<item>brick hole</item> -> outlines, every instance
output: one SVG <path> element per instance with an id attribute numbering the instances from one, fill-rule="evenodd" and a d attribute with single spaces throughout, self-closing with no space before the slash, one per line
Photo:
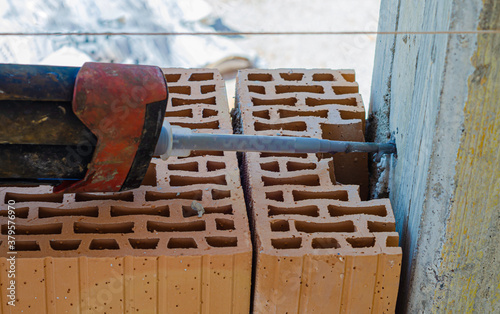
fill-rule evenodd
<path id="1" fill-rule="evenodd" d="M 365 113 L 363 112 L 349 111 L 343 110 L 339 110 L 340 115 L 343 120 L 362 119 L 364 119 L 365 115 Z"/>
<path id="2" fill-rule="evenodd" d="M 181 76 L 181 74 L 164 74 L 164 76 L 167 82 L 170 83 L 174 83 L 178 81 L 179 81 L 179 80 Z"/>
<path id="3" fill-rule="evenodd" d="M 262 111 L 255 111 L 252 113 L 254 117 L 260 118 L 268 120 L 270 120 L 270 114 L 268 110 L 264 110 Z"/>
<path id="4" fill-rule="evenodd" d="M 304 163 L 292 161 L 290 161 L 286 163 L 287 171 L 291 172 L 295 171 L 308 170 L 312 170 L 316 169 L 317 165 L 314 163 Z"/>
<path id="5" fill-rule="evenodd" d="M 301 215 L 305 216 L 318 217 L 319 215 L 319 210 L 317 206 L 313 205 L 297 207 L 278 207 L 270 205 L 268 207 L 268 215 L 270 216 L 281 215 Z"/>
<path id="6" fill-rule="evenodd" d="M 271 99 L 266 99 L 252 98 L 251 100 L 254 106 L 261 106 L 280 105 L 291 106 L 295 106 L 297 102 L 297 98 L 293 97 L 289 97 L 291 98 Z"/>
<path id="7" fill-rule="evenodd" d="M 205 239 L 208 245 L 212 247 L 236 247 L 237 245 L 237 237 L 229 237 L 215 236 L 213 237 L 205 237 Z"/>
<path id="8" fill-rule="evenodd" d="M 329 191 L 321 192 L 303 191 L 293 190 L 292 193 L 294 200 L 294 201 L 298 201 L 316 199 L 329 199 L 343 201 L 348 201 L 348 195 L 347 191 Z"/>
<path id="9" fill-rule="evenodd" d="M 273 78 L 272 74 L 262 73 L 249 73 L 248 76 L 248 80 L 251 81 L 272 81 L 273 79 Z"/>
<path id="10" fill-rule="evenodd" d="M 266 199 L 275 200 L 273 201 L 283 202 L 284 200 L 283 191 L 274 191 L 270 192 L 266 192 Z"/>
<path id="11" fill-rule="evenodd" d="M 358 93 L 359 89 L 358 86 L 332 86 L 332 88 L 333 92 L 337 95 L 347 94 Z"/>
<path id="12" fill-rule="evenodd" d="M 278 85 L 274 87 L 277 94 L 288 93 L 318 93 L 323 94 L 325 89 L 321 86 L 317 85 Z"/>
<path id="13" fill-rule="evenodd" d="M 132 192 L 115 193 L 111 192 L 112 193 L 76 193 L 75 196 L 75 201 L 78 202 L 92 201 L 111 200 L 116 200 L 128 202 L 133 202 L 134 197 Z"/>
<path id="14" fill-rule="evenodd" d="M 265 88 L 264 86 L 251 85 L 247 87 L 249 91 L 250 92 L 261 94 L 265 94 L 266 93 Z"/>
<path id="15" fill-rule="evenodd" d="M 146 239 L 128 239 L 128 240 L 130 244 L 133 249 L 156 249 L 160 240 L 157 238 L 148 238 Z"/>
<path id="16" fill-rule="evenodd" d="M 290 231 L 290 226 L 288 221 L 286 220 L 275 220 L 270 222 L 271 231 L 276 232 L 285 232 Z"/>
<path id="17" fill-rule="evenodd" d="M 217 218 L 215 220 L 217 230 L 235 230 L 234 221 L 229 219 Z"/>
<path id="18" fill-rule="evenodd" d="M 29 214 L 29 207 L 21 207 L 15 209 L 15 213 L 14 213 L 16 218 L 27 218 Z M 0 209 L 0 217 L 8 217 L 8 206 L 6 206 L 5 209 Z"/>
<path id="19" fill-rule="evenodd" d="M 216 90 L 216 86 L 214 85 L 204 85 L 200 87 L 200 90 L 202 94 L 206 94 L 208 93 L 215 92 Z"/>
<path id="20" fill-rule="evenodd" d="M 335 81 L 333 74 L 327 73 L 315 73 L 317 74 L 313 74 L 313 81 Z"/>
<path id="21" fill-rule="evenodd" d="M 199 172 L 198 162 L 188 162 L 186 163 L 178 163 L 172 164 L 174 163 L 168 164 L 168 170 L 177 171 L 178 171 Z"/>
<path id="22" fill-rule="evenodd" d="M 52 224 L 34 225 L 24 225 L 16 224 L 15 233 L 17 235 L 32 235 L 55 234 L 61 234 L 63 223 L 50 223 Z M 1 225 L 1 234 L 8 234 L 8 224 L 3 224 L 5 225 Z"/>
<path id="23" fill-rule="evenodd" d="M 280 77 L 285 80 L 288 81 L 301 81 L 303 78 L 304 74 L 302 73 L 280 73 Z"/>
<path id="24" fill-rule="evenodd" d="M 211 191 L 212 198 L 213 200 L 217 200 L 229 198 L 231 197 L 231 191 L 227 190 L 223 190 L 213 189 Z"/>
<path id="25" fill-rule="evenodd" d="M 202 98 L 194 99 L 174 98 L 171 98 L 172 104 L 172 106 L 181 106 L 188 105 L 201 104 L 216 105 L 216 97 Z"/>
<path id="26" fill-rule="evenodd" d="M 143 186 L 157 186 L 157 182 L 156 177 L 157 179 L 156 172 L 156 164 L 152 163 L 149 164 L 151 165 L 149 165 L 145 175 L 141 184 Z"/>
<path id="27" fill-rule="evenodd" d="M 226 178 L 225 174 L 222 175 L 209 177 L 199 177 L 181 176 L 175 175 L 169 176 L 169 180 L 170 186 L 189 186 L 197 184 L 208 184 L 223 185 L 227 185 Z"/>
<path id="28" fill-rule="evenodd" d="M 301 247 L 302 243 L 302 238 L 299 238 L 295 237 L 293 238 L 272 239 L 271 238 L 271 243 L 275 249 L 297 249 Z"/>
<path id="29" fill-rule="evenodd" d="M 133 233 L 134 223 L 132 222 L 110 223 L 97 223 L 79 222 L 75 222 L 73 228 L 75 233 L 94 233 L 98 234 L 125 233 Z"/>
<path id="30" fill-rule="evenodd" d="M 94 217 L 98 217 L 98 213 L 99 211 L 98 207 L 94 207 L 72 208 L 58 208 L 40 207 L 38 213 L 38 217 L 41 218 L 59 217 L 64 216 L 79 216 Z"/>
<path id="31" fill-rule="evenodd" d="M 225 169 L 226 167 L 226 166 L 225 162 L 207 161 L 207 170 L 210 172 Z"/>
<path id="32" fill-rule="evenodd" d="M 387 236 L 386 245 L 388 247 L 398 247 L 399 245 L 399 237 L 397 236 L 389 236 L 388 238 Z"/>
<path id="33" fill-rule="evenodd" d="M 179 122 L 172 122 L 169 124 L 179 126 L 185 128 L 194 129 L 192 130 L 201 129 L 219 129 L 219 121 L 212 121 L 208 122 L 195 123 Z"/>
<path id="34" fill-rule="evenodd" d="M 182 109 L 184 110 L 168 111 L 166 112 L 165 116 L 168 117 L 186 117 L 193 118 L 193 114 L 192 109 Z"/>
<path id="35" fill-rule="evenodd" d="M 218 111 L 217 110 L 207 109 L 203 109 L 202 114 L 202 116 L 203 118 L 207 118 L 211 117 L 216 116 L 218 115 Z"/>
<path id="36" fill-rule="evenodd" d="M 280 171 L 279 167 L 279 163 L 276 161 L 271 161 L 273 162 L 261 163 L 260 162 L 260 166 L 262 170 L 274 172 L 278 172 Z"/>
<path id="37" fill-rule="evenodd" d="M 333 217 L 349 215 L 358 215 L 363 214 L 368 215 L 372 215 L 384 217 L 388 214 L 385 206 L 381 205 L 369 206 L 358 206 L 354 207 L 354 206 L 350 207 L 338 205 L 329 205 L 328 210 L 331 216 Z"/>
<path id="38" fill-rule="evenodd" d="M 306 159 L 308 157 L 307 153 L 270 153 L 266 152 L 264 153 L 260 153 L 260 157 L 262 158 L 273 157 L 285 157 L 298 158 L 302 158 Z"/>
<path id="39" fill-rule="evenodd" d="M 231 204 L 227 205 L 214 207 L 204 207 L 205 212 L 204 215 L 211 214 L 221 214 L 232 215 L 233 213 L 233 209 Z M 183 216 L 184 217 L 186 218 L 194 216 L 198 216 L 198 212 L 195 210 L 190 206 L 182 206 Z"/>
<path id="40" fill-rule="evenodd" d="M 259 122 L 255 122 L 254 124 L 256 132 L 257 131 L 277 130 L 298 131 L 306 131 L 307 129 L 307 125 L 305 122 L 301 121 L 297 121 L 295 122 L 281 123 L 275 124 L 271 124 Z"/>
<path id="41" fill-rule="evenodd" d="M 181 200 L 179 199 L 196 200 L 201 201 L 203 192 L 200 190 L 195 190 L 191 191 L 181 192 L 174 193 L 176 192 L 160 193 L 162 192 L 147 191 L 145 196 L 145 200 L 149 202 L 153 201 L 166 200 Z"/>
<path id="42" fill-rule="evenodd" d="M 15 247 L 16 251 L 40 251 L 40 247 L 37 241 L 33 240 L 16 240 Z"/>
<path id="43" fill-rule="evenodd" d="M 355 82 L 355 74 L 353 73 L 341 73 L 342 76 L 346 81 L 351 82 Z"/>
<path id="44" fill-rule="evenodd" d="M 308 111 L 298 111 L 281 109 L 277 111 L 280 117 L 280 118 L 301 117 L 307 117 L 311 116 L 314 117 L 327 118 L 328 116 L 328 110 Z"/>
<path id="45" fill-rule="evenodd" d="M 206 226 L 205 221 L 201 220 L 195 220 L 197 221 L 185 222 L 171 223 L 152 221 L 147 221 L 147 230 L 150 232 L 187 232 L 206 231 Z"/>
<path id="46" fill-rule="evenodd" d="M 209 156 L 220 156 L 218 157 L 224 156 L 224 152 L 222 151 L 206 151 L 194 150 L 196 151 L 192 151 L 190 155 L 186 157 L 177 157 L 178 160 L 186 159 L 187 158 L 197 157 L 204 156 L 202 157 Z"/>
<path id="47" fill-rule="evenodd" d="M 62 193 L 54 194 L 31 194 L 11 193 L 9 192 L 5 194 L 5 202 L 6 204 L 9 200 L 13 200 L 17 203 L 30 202 L 43 202 L 62 203 L 64 195 Z"/>
<path id="48" fill-rule="evenodd" d="M 189 86 L 169 86 L 168 88 L 168 92 L 172 94 L 181 94 L 190 95 L 191 93 L 191 87 Z"/>
<path id="49" fill-rule="evenodd" d="M 152 207 L 144 208 L 140 208 L 116 206 L 111 206 L 110 213 L 111 217 L 125 216 L 136 215 L 152 215 L 156 216 L 169 217 L 170 215 L 169 207 L 167 206 Z"/>
<path id="50" fill-rule="evenodd" d="M 50 240 L 50 246 L 53 250 L 60 251 L 68 251 L 77 250 L 81 244 L 81 240 Z"/>
<path id="51" fill-rule="evenodd" d="M 392 232 L 396 230 L 395 227 L 395 223 L 383 222 L 368 221 L 368 224 L 367 222 L 369 232 Z"/>
<path id="52" fill-rule="evenodd" d="M 303 175 L 298 177 L 278 178 L 262 176 L 262 180 L 265 186 L 288 185 L 293 185 L 316 186 L 320 186 L 319 176 L 315 175 Z"/>
<path id="53" fill-rule="evenodd" d="M 338 232 L 343 233 L 354 232 L 356 231 L 354 225 L 352 221 L 347 221 L 331 223 L 320 223 L 301 221 L 295 221 L 295 226 L 298 232 L 303 232 L 307 233 L 328 232 Z"/>
<path id="54" fill-rule="evenodd" d="M 331 105 L 340 105 L 357 106 L 357 100 L 354 96 L 349 98 L 335 99 L 324 99 L 306 98 L 306 105 L 309 106 Z"/>
<path id="55" fill-rule="evenodd" d="M 375 237 L 359 237 L 357 238 L 348 238 L 346 239 L 349 244 L 354 248 L 360 248 L 373 247 L 375 244 Z"/>
<path id="56" fill-rule="evenodd" d="M 116 240 L 114 239 L 93 239 L 90 244 L 89 249 L 92 250 L 118 250 L 120 249 L 118 244 Z"/>
<path id="57" fill-rule="evenodd" d="M 204 81 L 213 80 L 214 78 L 214 73 L 212 72 L 208 72 L 210 73 L 192 73 L 188 80 L 191 81 Z"/>
<path id="58" fill-rule="evenodd" d="M 332 238 L 314 238 L 312 241 L 312 247 L 315 249 L 319 249 L 340 248 L 340 245 L 336 239 Z"/>
<path id="59" fill-rule="evenodd" d="M 192 238 L 170 238 L 168 242 L 167 247 L 171 249 L 183 249 L 196 248 L 198 247 L 195 240 Z"/>

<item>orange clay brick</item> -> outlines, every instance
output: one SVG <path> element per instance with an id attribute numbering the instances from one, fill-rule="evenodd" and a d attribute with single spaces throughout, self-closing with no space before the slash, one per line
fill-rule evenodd
<path id="1" fill-rule="evenodd" d="M 291 154 L 245 153 L 242 160 L 242 170 L 254 236 L 256 258 L 253 309 L 255 313 L 375 313 L 394 312 L 398 288 L 402 252 L 398 245 L 398 235 L 395 231 L 395 219 L 388 199 L 365 201 L 360 200 L 358 185 L 338 185 L 332 158 L 315 154 Z M 239 72 L 237 86 L 237 106 L 233 117 L 237 132 L 245 134 L 303 136 L 321 138 L 362 136 L 361 115 L 351 119 L 343 119 L 339 111 L 345 110 L 346 105 L 326 104 L 311 107 L 306 105 L 308 97 L 313 97 L 311 90 L 326 90 L 343 79 L 342 73 L 349 73 L 346 78 L 352 81 L 354 73 L 347 71 L 309 70 L 282 70 L 268 71 L 247 70 Z M 307 94 L 296 92 L 284 94 L 279 99 L 266 93 L 285 83 L 294 85 L 297 90 L 309 90 Z M 315 77 L 331 80 L 325 83 L 313 81 Z M 351 95 L 330 96 L 332 98 L 351 97 Z M 298 81 L 284 82 L 293 79 Z"/>
<path id="2" fill-rule="evenodd" d="M 0 223 L 2 232 L 0 250 L 1 313 L 64 313 L 123 313 L 248 313 L 250 304 L 251 270 L 252 251 L 248 223 L 236 156 L 233 152 L 205 152 L 195 151 L 187 158 L 172 157 L 167 162 L 154 158 L 142 186 L 132 191 L 116 193 L 51 194 L 52 187 L 12 187 L 0 189 L 1 212 Z M 163 69 L 169 85 L 170 97 L 166 117 L 172 124 L 192 128 L 199 132 L 232 133 L 224 83 L 219 73 L 213 70 Z M 16 202 L 17 300 L 15 308 L 7 305 L 7 250 L 6 233 L 7 229 L 6 204 L 10 199 Z M 201 218 L 191 207 L 193 200 L 203 205 L 205 212 Z"/>

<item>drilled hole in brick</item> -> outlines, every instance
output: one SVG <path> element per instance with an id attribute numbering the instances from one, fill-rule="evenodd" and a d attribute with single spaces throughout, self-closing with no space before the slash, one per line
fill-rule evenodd
<path id="1" fill-rule="evenodd" d="M 100 234 L 119 233 L 133 233 L 134 223 L 132 222 L 110 223 L 97 223 L 79 222 L 75 222 L 73 228 L 75 233 L 96 233 Z"/>
<path id="2" fill-rule="evenodd" d="M 338 95 L 347 94 L 358 93 L 359 89 L 358 86 L 332 86 L 332 88 L 335 94 Z"/>
<path id="3" fill-rule="evenodd" d="M 181 94 L 190 95 L 191 93 L 191 87 L 189 86 L 169 86 L 168 89 L 169 93 L 174 94 Z"/>
<path id="4" fill-rule="evenodd" d="M 373 247 L 375 244 L 375 237 L 359 237 L 357 238 L 348 238 L 346 239 L 349 244 L 354 248 L 358 248 Z"/>
<path id="5" fill-rule="evenodd" d="M 181 74 L 164 74 L 164 76 L 167 82 L 169 83 L 173 83 L 179 81 L 179 80 L 181 76 Z"/>
<path id="6" fill-rule="evenodd" d="M 90 244 L 89 249 L 92 250 L 119 250 L 119 246 L 116 240 L 114 239 L 93 239 Z"/>
<path id="7" fill-rule="evenodd" d="M 365 113 L 363 112 L 339 110 L 339 111 L 341 118 L 342 119 L 346 120 L 357 119 L 362 119 L 365 117 Z"/>
<path id="8" fill-rule="evenodd" d="M 173 175 L 169 177 L 169 181 L 171 186 L 189 186 L 197 184 L 210 184 L 223 185 L 227 185 L 226 179 L 225 175 L 222 175 L 210 177 L 197 177 L 181 176 Z"/>
<path id="9" fill-rule="evenodd" d="M 262 170 L 274 172 L 279 172 L 279 164 L 277 161 L 273 161 L 273 162 L 264 163 L 260 163 L 260 166 Z"/>
<path id="10" fill-rule="evenodd" d="M 77 250 L 81 244 L 81 240 L 50 240 L 50 246 L 53 250 L 62 251 L 66 251 Z"/>
<path id="11" fill-rule="evenodd" d="M 301 215 L 305 216 L 318 217 L 319 215 L 319 210 L 317 206 L 312 205 L 308 206 L 294 207 L 278 207 L 270 205 L 268 207 L 269 210 L 268 213 L 269 216 L 282 215 Z"/>
<path id="12" fill-rule="evenodd" d="M 79 216 L 94 217 L 98 217 L 98 207 L 94 207 L 72 208 L 56 208 L 40 207 L 38 213 L 39 218 L 46 218 L 64 216 Z"/>
<path id="13" fill-rule="evenodd" d="M 355 74 L 353 73 L 341 73 L 342 76 L 346 81 L 351 82 L 355 82 Z"/>
<path id="14" fill-rule="evenodd" d="M 214 73 L 192 73 L 188 80 L 191 81 L 204 81 L 213 80 L 214 78 Z"/>
<path id="15" fill-rule="evenodd" d="M 208 245 L 212 247 L 236 247 L 237 245 L 237 237 L 229 237 L 215 236 L 213 237 L 207 237 L 205 238 Z"/>
<path id="16" fill-rule="evenodd" d="M 302 121 L 298 121 L 296 122 L 282 123 L 272 124 L 257 122 L 254 123 L 255 129 L 257 131 L 278 130 L 299 131 L 306 131 L 307 129 L 307 124 Z"/>
<path id="17" fill-rule="evenodd" d="M 173 249 L 182 249 L 197 248 L 197 244 L 193 238 L 170 238 L 167 247 Z"/>
<path id="18" fill-rule="evenodd" d="M 368 228 L 369 232 L 391 232 L 395 231 L 395 223 L 383 222 L 368 221 Z"/>
<path id="19" fill-rule="evenodd" d="M 124 192 L 122 193 L 76 193 L 75 196 L 75 201 L 78 202 L 92 201 L 111 200 L 118 200 L 128 202 L 132 202 L 133 200 L 133 193 L 131 192 Z"/>
<path id="20" fill-rule="evenodd" d="M 40 251 L 40 247 L 37 241 L 31 240 L 16 240 L 15 246 L 15 250 L 18 251 Z"/>
<path id="21" fill-rule="evenodd" d="M 218 112 L 217 110 L 207 109 L 203 109 L 203 110 L 202 114 L 203 118 L 207 118 L 215 116 L 217 116 Z"/>
<path id="22" fill-rule="evenodd" d="M 316 169 L 317 165 L 314 163 L 304 163 L 298 162 L 290 161 L 286 163 L 287 167 L 287 170 L 291 172 L 294 171 L 307 170 L 311 170 Z"/>
<path id="23" fill-rule="evenodd" d="M 216 225 L 216 229 L 219 230 L 235 230 L 234 221 L 229 219 L 217 218 L 215 219 Z"/>
<path id="24" fill-rule="evenodd" d="M 177 192 L 179 193 L 171 192 L 167 193 L 153 192 L 146 192 L 145 199 L 145 200 L 149 202 L 153 201 L 166 200 L 178 200 L 183 199 L 192 200 L 196 200 L 200 201 L 202 198 L 202 193 L 204 193 L 200 190 L 193 190 L 195 191 Z"/>
<path id="25" fill-rule="evenodd" d="M 357 102 L 356 98 L 352 97 L 348 98 L 336 99 L 324 99 L 306 98 L 306 105 L 309 106 L 332 105 L 336 104 L 339 105 L 343 105 L 356 106 Z"/>
<path id="26" fill-rule="evenodd" d="M 304 159 L 308 157 L 307 153 L 269 153 L 265 152 L 267 153 L 260 153 L 260 157 L 262 158 L 271 157 L 283 157 L 300 158 L 304 158 Z"/>
<path id="27" fill-rule="evenodd" d="M 29 202 L 43 202 L 62 203 L 64 195 L 59 193 L 60 194 L 31 194 L 11 193 L 6 193 L 5 196 L 5 203 L 8 203 L 9 200 L 15 201 L 16 203 Z"/>
<path id="28" fill-rule="evenodd" d="M 302 79 L 304 75 L 303 73 L 280 73 L 280 77 L 285 80 L 290 81 L 298 81 L 302 80 Z"/>
<path id="29" fill-rule="evenodd" d="M 250 92 L 261 94 L 265 94 L 265 87 L 263 86 L 252 85 L 248 86 L 249 93 Z"/>
<path id="30" fill-rule="evenodd" d="M 193 114 L 192 109 L 182 109 L 184 110 L 168 111 L 166 112 L 165 116 L 168 117 L 187 117 L 192 118 L 193 116 Z"/>
<path id="31" fill-rule="evenodd" d="M 327 118 L 328 114 L 328 110 L 308 111 L 298 111 L 282 109 L 278 111 L 280 118 L 299 117 L 308 117 L 310 116 L 323 118 Z"/>
<path id="32" fill-rule="evenodd" d="M 62 228 L 62 223 L 51 223 L 53 224 L 33 225 L 23 225 L 15 224 L 15 235 L 31 235 L 54 234 L 61 234 Z M 6 224 L 1 226 L 1 234 L 8 234 L 8 225 Z"/>
<path id="33" fill-rule="evenodd" d="M 295 237 L 293 238 L 272 239 L 271 240 L 272 246 L 276 249 L 297 249 L 301 247 L 302 242 L 302 238 L 299 238 Z"/>
<path id="34" fill-rule="evenodd" d="M 335 80 L 333 74 L 327 73 L 315 73 L 317 74 L 313 74 L 313 81 L 333 81 Z"/>
<path id="35" fill-rule="evenodd" d="M 319 177 L 316 175 L 303 175 L 298 177 L 278 178 L 262 176 L 262 180 L 265 186 L 286 185 L 293 185 L 316 186 L 320 185 Z"/>
<path id="36" fill-rule="evenodd" d="M 253 112 L 253 116 L 256 117 L 269 120 L 270 118 L 270 114 L 268 110 L 264 110 L 262 111 L 255 111 Z"/>
<path id="37" fill-rule="evenodd" d="M 223 162 L 207 161 L 207 169 L 209 172 L 224 169 L 226 168 L 226 164 Z"/>
<path id="38" fill-rule="evenodd" d="M 340 246 L 337 240 L 333 238 L 316 238 L 312 240 L 312 247 L 315 249 L 323 249 L 336 248 L 340 248 Z"/>
<path id="39" fill-rule="evenodd" d="M 251 81 L 272 81 L 273 79 L 273 78 L 271 74 L 263 73 L 249 73 L 248 76 L 248 80 Z"/>
<path id="40" fill-rule="evenodd" d="M 273 191 L 271 192 L 266 192 L 266 198 L 272 200 L 280 202 L 284 202 L 283 191 Z"/>
<path id="41" fill-rule="evenodd" d="M 324 90 L 322 86 L 316 85 L 278 85 L 274 87 L 277 94 L 286 93 L 319 93 L 323 94 Z"/>
<path id="42" fill-rule="evenodd" d="M 334 217 L 338 216 L 353 215 L 357 215 L 361 214 L 381 216 L 383 217 L 387 215 L 386 207 L 382 205 L 368 206 L 361 206 L 351 207 L 335 205 L 329 205 L 328 208 L 330 215 Z"/>
<path id="43" fill-rule="evenodd" d="M 128 240 L 130 244 L 133 249 L 156 249 L 160 240 L 157 238 L 148 238 L 146 239 L 130 239 Z"/>
<path id="44" fill-rule="evenodd" d="M 214 97 L 209 97 L 211 98 L 192 99 L 172 98 L 172 106 L 182 106 L 186 105 L 203 104 L 215 105 L 216 103 L 216 98 Z"/>
<path id="45" fill-rule="evenodd" d="M 222 151 L 201 151 L 197 150 L 199 151 L 192 151 L 190 155 L 186 157 L 177 157 L 177 159 L 181 160 L 183 159 L 195 157 L 203 156 L 224 156 L 224 152 Z"/>
<path id="46" fill-rule="evenodd" d="M 198 172 L 199 169 L 198 164 L 197 162 L 186 162 L 188 163 L 184 163 L 168 164 L 168 169 L 174 171 L 183 171 L 194 172 Z"/>
<path id="47" fill-rule="evenodd" d="M 198 221 L 184 222 L 174 223 L 170 223 L 151 221 L 147 221 L 147 230 L 151 232 L 189 232 L 204 231 L 206 228 L 205 221 L 201 220 L 196 220 Z"/>
<path id="48" fill-rule="evenodd" d="M 259 106 L 278 105 L 295 106 L 297 102 L 297 99 L 293 97 L 289 98 L 273 99 L 266 99 L 252 98 L 252 102 L 254 106 Z"/>
<path id="49" fill-rule="evenodd" d="M 316 199 L 330 199 L 344 201 L 348 201 L 348 195 L 347 191 L 332 191 L 318 192 L 302 191 L 294 190 L 292 192 L 294 200 L 294 201 L 298 201 Z"/>
<path id="50" fill-rule="evenodd" d="M 212 122 L 194 123 L 174 122 L 169 123 L 172 125 L 174 125 L 179 126 L 184 128 L 195 129 L 219 129 L 219 121 L 210 121 Z"/>
<path id="51" fill-rule="evenodd" d="M 228 205 L 221 206 L 215 207 L 206 207 L 204 208 L 205 212 L 204 215 L 209 214 L 227 214 L 229 215 L 233 213 L 232 205 L 230 204 Z M 183 216 L 183 217 L 188 218 L 186 217 L 198 216 L 198 211 L 197 211 L 190 206 L 182 206 Z"/>
<path id="52" fill-rule="evenodd" d="M 157 186 L 156 175 L 156 164 L 152 163 L 149 164 L 151 165 L 149 165 L 146 173 L 141 184 L 141 185 L 146 186 Z"/>
<path id="53" fill-rule="evenodd" d="M 149 207 L 145 208 L 135 208 L 116 206 L 111 206 L 110 213 L 112 217 L 122 216 L 137 215 L 152 215 L 156 216 L 169 217 L 170 214 L 168 206 Z"/>
<path id="54" fill-rule="evenodd" d="M 355 228 L 352 221 L 348 221 L 332 223 L 320 223 L 301 221 L 295 221 L 295 226 L 298 232 L 303 232 L 307 233 L 328 232 L 339 232 L 344 233 L 351 232 L 355 232 Z"/>
<path id="55" fill-rule="evenodd" d="M 20 218 L 27 218 L 29 214 L 29 208 L 27 207 L 22 207 L 18 208 L 15 208 L 14 215 L 15 213 L 15 217 Z M 8 217 L 9 213 L 8 206 L 5 206 L 5 208 L 0 210 L 0 217 Z"/>
<path id="56" fill-rule="evenodd" d="M 271 230 L 274 232 L 286 232 L 290 230 L 289 222 L 285 220 L 276 220 L 270 222 Z"/>
<path id="57" fill-rule="evenodd" d="M 216 86 L 214 85 L 202 85 L 200 89 L 202 94 L 206 94 L 208 93 L 215 92 L 216 88 Z"/>
<path id="58" fill-rule="evenodd" d="M 217 200 L 229 198 L 231 197 L 231 192 L 227 190 L 224 190 L 212 189 L 211 194 L 212 194 L 212 198 L 213 200 Z"/>
<path id="59" fill-rule="evenodd" d="M 388 247 L 398 247 L 399 245 L 399 237 L 397 236 L 389 236 L 388 238 L 387 236 L 386 245 Z"/>

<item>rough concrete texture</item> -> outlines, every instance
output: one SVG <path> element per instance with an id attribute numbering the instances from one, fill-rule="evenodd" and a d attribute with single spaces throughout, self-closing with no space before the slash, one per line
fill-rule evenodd
<path id="1" fill-rule="evenodd" d="M 7 244 L 6 240 L 0 243 L 0 274 L 2 313 L 31 313 L 35 311 L 51 313 L 72 312 L 210 313 L 248 313 L 250 302 L 251 270 L 252 251 L 248 223 L 235 152 L 206 152 L 194 151 L 189 158 L 170 158 L 167 162 L 154 158 L 142 186 L 134 191 L 110 194 L 104 193 L 51 194 L 51 187 L 11 188 L 0 189 L 0 201 L 5 205 L 10 200 L 16 201 L 17 300 L 15 308 L 7 305 Z M 232 133 L 224 85 L 219 72 L 211 70 L 164 69 L 170 93 L 166 119 L 173 124 L 191 128 L 198 132 Z M 2 206 L 0 221 L 2 235 L 7 231 L 6 205 Z M 193 201 L 203 205 L 204 212 L 202 216 L 192 207 Z"/>
<path id="2" fill-rule="evenodd" d="M 255 239 L 254 243 L 256 256 L 253 309 L 255 313 L 298 313 L 319 312 L 370 313 L 393 312 L 398 289 L 401 254 L 390 202 L 386 200 L 361 201 L 358 186 L 337 184 L 333 158 L 314 154 L 288 154 L 244 153 L 242 169 Z M 246 70 L 238 72 L 237 105 L 234 116 L 238 132 L 245 134 L 309 136 L 319 138 L 363 138 L 363 109 L 356 91 L 353 71 L 311 70 Z M 320 91 L 333 90 L 348 92 L 331 94 L 321 99 Z"/>

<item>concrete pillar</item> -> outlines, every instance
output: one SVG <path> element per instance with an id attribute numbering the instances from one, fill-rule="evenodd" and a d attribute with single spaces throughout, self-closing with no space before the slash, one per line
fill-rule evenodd
<path id="1" fill-rule="evenodd" d="M 398 305 L 398 311 L 411 313 L 428 312 L 443 312 L 462 313 L 467 312 L 492 313 L 500 309 L 500 204 L 500 34 L 435 34 L 431 35 L 379 35 L 377 45 L 373 78 L 370 126 L 373 141 L 386 141 L 389 136 L 396 140 L 399 155 L 386 162 L 391 171 L 387 186 L 394 210 L 404 257 Z M 379 31 L 414 31 L 500 29 L 500 2 L 493 0 L 382 0 Z M 377 184 L 373 184 L 375 195 L 384 193 L 383 174 Z"/>

